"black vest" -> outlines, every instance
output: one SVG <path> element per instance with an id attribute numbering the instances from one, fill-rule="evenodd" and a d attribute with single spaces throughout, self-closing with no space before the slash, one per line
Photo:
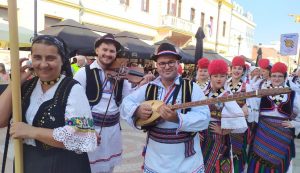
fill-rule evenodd
<path id="1" fill-rule="evenodd" d="M 173 97 L 172 104 L 175 104 L 176 99 L 178 95 L 178 93 L 180 89 L 181 86 L 182 90 L 182 103 L 191 102 L 191 98 L 193 86 L 193 82 L 189 80 L 180 78 L 179 77 L 180 81 L 180 85 L 177 85 L 175 88 Z M 157 86 L 153 84 L 148 84 L 145 95 L 145 100 L 157 100 L 158 98 L 158 86 Z M 181 112 L 182 113 L 184 114 L 191 110 L 191 108 L 185 108 L 187 109 L 182 109 Z"/>
<path id="2" fill-rule="evenodd" d="M 293 91 L 288 94 L 287 102 L 281 102 L 278 106 L 278 108 L 277 108 L 279 112 L 285 115 L 289 118 L 294 118 L 292 117 L 293 109 L 293 105 L 295 94 L 295 92 Z M 273 110 L 274 108 L 274 104 L 272 100 L 268 97 L 266 96 L 261 98 L 260 110 Z"/>
<path id="3" fill-rule="evenodd" d="M 85 65 L 86 77 L 86 93 L 90 106 L 92 106 L 97 105 L 100 101 L 102 97 L 102 85 L 99 73 L 99 69 L 95 68 L 94 69 L 90 69 L 90 67 L 88 64 L 86 67 Z M 115 101 L 118 106 L 121 104 L 122 98 L 122 92 L 124 80 L 122 79 L 123 80 L 114 81 L 112 82 L 116 85 L 114 90 L 115 100 Z"/>
<path id="4" fill-rule="evenodd" d="M 55 93 L 53 98 L 43 103 L 39 108 L 33 120 L 32 125 L 36 127 L 40 127 L 52 129 L 65 126 L 65 110 L 69 94 L 73 86 L 78 82 L 69 77 L 65 77 L 61 82 L 58 87 Z M 25 115 L 28 108 L 30 104 L 30 97 L 38 81 L 37 77 L 25 82 L 22 86 L 22 116 L 23 122 L 27 123 Z M 41 142 L 36 140 L 36 145 L 38 148 L 48 150 L 46 149 L 54 148 Z"/>

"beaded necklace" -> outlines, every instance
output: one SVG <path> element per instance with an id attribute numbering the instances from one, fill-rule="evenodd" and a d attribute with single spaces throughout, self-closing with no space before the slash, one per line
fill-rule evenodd
<path id="1" fill-rule="evenodd" d="M 205 81 L 207 82 L 201 84 L 198 80 L 196 83 L 200 86 L 201 89 L 204 89 L 209 83 L 209 81 Z"/>
<path id="2" fill-rule="evenodd" d="M 224 87 L 221 88 L 217 90 L 217 91 L 212 94 L 212 98 L 216 98 L 217 97 L 222 93 L 225 91 Z"/>
<path id="3" fill-rule="evenodd" d="M 235 87 L 234 88 L 232 80 L 230 80 L 229 87 L 232 93 L 234 93 L 238 92 L 238 91 L 242 85 L 243 81 L 241 79 Z"/>
<path id="4" fill-rule="evenodd" d="M 41 84 L 44 85 L 53 85 L 59 81 L 61 77 L 61 74 L 60 76 L 55 79 L 56 80 L 46 81 L 41 81 Z"/>
<path id="5" fill-rule="evenodd" d="M 282 94 L 274 96 L 269 96 L 270 99 L 273 100 L 276 105 L 278 105 L 283 101 L 284 97 L 284 95 Z M 267 88 L 267 89 L 276 88 L 283 88 L 283 86 L 275 87 L 271 86 L 273 85 L 271 83 Z"/>

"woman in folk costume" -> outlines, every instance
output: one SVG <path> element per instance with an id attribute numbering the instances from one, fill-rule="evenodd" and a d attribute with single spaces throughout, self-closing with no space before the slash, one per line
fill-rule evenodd
<path id="1" fill-rule="evenodd" d="M 71 68 L 68 57 L 67 48 L 65 44 L 59 37 L 43 35 L 36 37 L 33 41 L 31 50 L 32 58 L 32 67 L 36 76 L 29 80 L 25 80 L 31 75 L 30 71 L 24 71 L 31 67 L 26 65 L 21 68 L 21 80 L 22 86 L 21 90 L 22 98 L 22 118 L 23 122 L 13 122 L 10 131 L 10 135 L 15 139 L 23 139 L 23 147 L 24 173 L 87 173 L 91 172 L 87 152 L 94 150 L 97 146 L 96 135 L 94 128 L 93 121 L 87 98 L 81 85 L 72 78 Z M 9 85 L 0 98 L 0 127 L 7 126 L 12 110 L 12 91 Z M 21 63 L 27 59 L 21 59 Z"/>
<path id="2" fill-rule="evenodd" d="M 295 100 L 299 100 L 299 96 L 293 91 L 288 94 L 282 94 L 274 96 L 266 96 L 261 98 L 260 105 L 259 119 L 255 134 L 254 140 L 249 154 L 248 173 L 256 173 L 260 172 L 269 173 L 279 173 L 292 172 L 292 168 L 291 159 L 295 156 L 294 135 L 294 125 L 299 123 L 295 121 L 299 116 L 300 105 Z M 271 84 L 267 87 L 262 89 L 282 88 L 285 87 L 285 80 L 287 76 L 287 66 L 279 61 L 272 67 L 271 74 Z"/>
<path id="3" fill-rule="evenodd" d="M 253 88 L 254 90 L 263 88 L 264 86 L 264 88 L 270 85 L 271 81 L 270 80 L 270 73 L 272 66 L 271 67 L 269 59 L 260 59 L 258 63 L 260 68 L 260 75 L 261 79 L 256 81 L 253 85 Z"/>
<path id="4" fill-rule="evenodd" d="M 249 92 L 252 91 L 251 85 L 242 80 L 244 75 L 245 77 L 246 69 L 245 59 L 241 56 L 237 56 L 233 58 L 232 63 L 231 71 L 232 77 L 228 80 L 227 81 L 225 85 L 226 90 L 228 90 L 233 93 L 245 92 Z M 246 153 L 247 145 L 247 136 L 249 131 L 248 131 L 244 133 L 231 133 L 230 136 L 232 147 L 233 158 L 234 172 L 236 173 L 240 173 L 244 170 L 247 159 L 247 151 Z M 244 99 L 242 100 L 238 100 L 236 101 L 237 103 L 243 111 L 246 117 L 248 117 L 248 114 L 252 112 L 250 108 L 255 106 L 257 104 L 254 99 Z M 253 122 L 252 118 L 250 122 Z M 254 116 L 250 116 L 251 118 Z"/>
<path id="5" fill-rule="evenodd" d="M 209 105 L 210 110 L 211 114 L 211 118 L 209 128 L 202 133 L 204 139 L 201 143 L 201 147 L 203 152 L 203 156 L 205 165 L 205 173 L 223 173 L 232 172 L 232 159 L 230 139 L 229 134 L 232 133 L 243 133 L 247 130 L 247 125 L 243 111 L 238 104 L 234 100 L 229 102 L 213 104 Z M 225 90 L 224 86 L 227 78 L 228 67 L 225 61 L 221 60 L 214 60 L 209 64 L 208 71 L 210 76 L 211 88 L 205 92 L 205 93 L 208 98 L 225 97 L 231 94 L 230 92 Z"/>
<path id="6" fill-rule="evenodd" d="M 204 91 L 210 88 L 209 76 L 208 72 L 209 60 L 206 58 L 201 58 L 200 60 L 199 58 L 197 65 L 198 69 L 197 71 L 196 82 L 200 87 L 202 90 L 203 91 Z"/>

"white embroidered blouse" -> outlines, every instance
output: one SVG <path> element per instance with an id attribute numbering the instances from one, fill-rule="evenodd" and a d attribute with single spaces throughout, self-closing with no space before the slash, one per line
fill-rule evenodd
<path id="1" fill-rule="evenodd" d="M 79 84 L 75 84 L 71 90 L 67 102 L 65 110 L 65 118 L 65 126 L 54 129 L 52 134 L 54 139 L 58 141 L 63 143 L 66 149 L 78 152 L 87 152 L 92 151 L 96 148 L 97 144 L 96 132 L 95 132 L 91 113 L 88 101 L 83 88 Z M 32 125 L 33 120 L 41 104 L 53 98 L 57 88 L 62 80 L 66 76 L 62 76 L 60 80 L 53 86 L 44 93 L 42 89 L 40 81 L 38 81 L 30 97 L 30 104 L 25 115 L 27 120 L 28 124 Z M 24 142 L 25 144 L 36 146 L 34 139 L 25 139 Z"/>

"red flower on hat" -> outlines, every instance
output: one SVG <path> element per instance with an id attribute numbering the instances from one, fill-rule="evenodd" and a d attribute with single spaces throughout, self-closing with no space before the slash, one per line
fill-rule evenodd
<path id="1" fill-rule="evenodd" d="M 244 67 L 245 65 L 245 59 L 241 56 L 235 56 L 232 61 L 232 66 L 240 66 Z"/>
<path id="2" fill-rule="evenodd" d="M 211 61 L 208 67 L 208 71 L 209 75 L 222 74 L 227 74 L 228 70 L 228 66 L 226 62 L 225 61 L 221 59 L 219 59 Z"/>
<path id="3" fill-rule="evenodd" d="M 260 68 L 265 69 L 267 69 L 269 67 L 270 63 L 269 59 L 260 59 L 258 63 Z"/>
<path id="4" fill-rule="evenodd" d="M 206 58 L 202 57 L 204 58 L 199 59 L 197 65 L 198 68 L 203 69 L 207 69 L 209 65 L 210 61 Z"/>
<path id="5" fill-rule="evenodd" d="M 287 72 L 287 67 L 284 63 L 278 62 L 274 64 L 271 70 L 271 73 L 275 73 L 278 72 L 284 74 Z"/>

